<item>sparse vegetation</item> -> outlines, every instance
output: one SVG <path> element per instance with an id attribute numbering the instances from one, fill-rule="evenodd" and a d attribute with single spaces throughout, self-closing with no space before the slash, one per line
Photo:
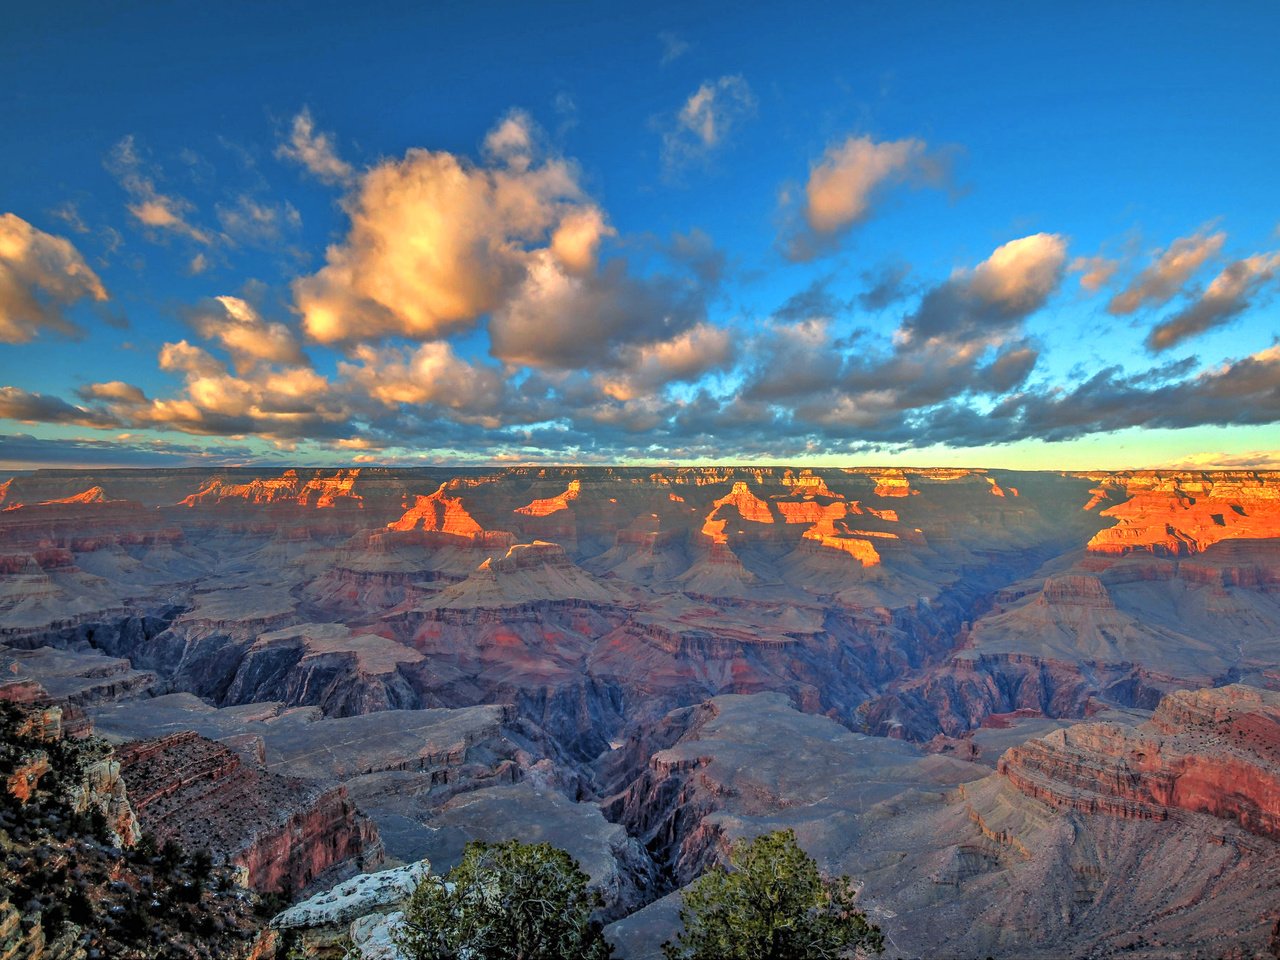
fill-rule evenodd
<path id="1" fill-rule="evenodd" d="M 161 844 L 149 833 L 127 851 L 116 847 L 107 819 L 96 807 L 77 814 L 70 799 L 72 786 L 82 779 L 87 765 L 110 753 L 110 745 L 96 738 L 46 739 L 24 730 L 27 708 L 0 701 L 0 902 L 7 900 L 22 917 L 14 937 L 53 943 L 61 938 L 81 939 L 92 956 L 131 960 L 149 958 L 239 957 L 247 955 L 259 925 L 253 914 L 254 895 L 233 886 L 230 867 L 215 864 L 206 850 L 189 857 L 175 842 Z M 21 797 L 5 788 L 9 776 L 19 769 L 34 769 L 42 756 L 48 764 Z"/>

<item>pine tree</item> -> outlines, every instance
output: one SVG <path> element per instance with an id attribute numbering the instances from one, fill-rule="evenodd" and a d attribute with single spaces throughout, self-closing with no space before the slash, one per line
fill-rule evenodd
<path id="1" fill-rule="evenodd" d="M 854 905 L 856 894 L 849 877 L 822 877 L 814 860 L 799 847 L 793 831 L 786 829 L 732 845 L 729 869 L 716 865 L 686 890 L 680 916 L 684 930 L 662 948 L 668 960 L 832 960 L 853 955 L 855 951 L 882 952 L 883 936 Z"/>
<path id="2" fill-rule="evenodd" d="M 598 892 L 587 890 L 588 877 L 567 853 L 544 843 L 530 845 L 511 840 L 496 844 L 469 842 L 461 862 L 444 877 L 430 876 L 421 881 L 407 903 L 401 928 L 394 936 L 397 947 L 411 960 L 609 960 L 613 952 L 591 915 L 601 902 Z"/>

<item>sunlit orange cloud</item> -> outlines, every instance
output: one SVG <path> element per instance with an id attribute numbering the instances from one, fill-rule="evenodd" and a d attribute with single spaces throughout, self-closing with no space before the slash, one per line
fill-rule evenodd
<path id="1" fill-rule="evenodd" d="M 69 240 L 43 232 L 12 213 L 0 214 L 0 342 L 19 343 L 30 341 L 46 328 L 67 334 L 75 331 L 75 326 L 65 315 L 64 308 L 84 298 L 104 302 L 109 296 L 101 281 Z"/>
<path id="2" fill-rule="evenodd" d="M 524 140 L 514 132 L 523 122 L 518 117 L 505 120 L 491 150 L 493 165 L 480 167 L 450 153 L 411 149 L 401 160 L 388 160 L 367 171 L 346 203 L 352 226 L 345 240 L 328 248 L 325 268 L 294 283 L 294 295 L 307 335 L 324 344 L 398 334 L 429 340 L 472 325 L 479 316 L 498 307 L 522 281 L 532 254 L 558 239 L 557 255 L 575 271 L 589 268 L 600 240 L 607 232 L 603 214 L 584 198 L 574 166 L 556 157 L 534 162 L 522 151 Z"/>

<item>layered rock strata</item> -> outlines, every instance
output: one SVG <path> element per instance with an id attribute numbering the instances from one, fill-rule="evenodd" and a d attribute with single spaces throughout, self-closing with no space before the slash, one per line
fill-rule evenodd
<path id="1" fill-rule="evenodd" d="M 302 779 L 274 774 L 251 766 L 229 748 L 189 732 L 126 745 L 119 750 L 121 768 L 141 824 L 162 839 L 172 838 L 187 849 L 207 848 L 219 859 L 243 868 L 246 884 L 257 890 L 302 890 L 336 867 L 375 865 L 381 853 L 376 828 L 356 810 L 342 787 L 325 787 Z"/>

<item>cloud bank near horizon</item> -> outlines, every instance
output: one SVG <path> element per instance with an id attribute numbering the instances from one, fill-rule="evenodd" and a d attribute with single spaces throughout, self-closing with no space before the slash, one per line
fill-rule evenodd
<path id="1" fill-rule="evenodd" d="M 1136 272 L 1123 262 L 1073 249 L 1067 233 L 1036 232 L 1010 238 L 933 280 L 901 262 L 864 272 L 847 300 L 831 293 L 833 272 L 756 315 L 744 314 L 726 295 L 727 281 L 738 269 L 707 234 L 621 235 L 578 162 L 560 154 L 528 113 L 516 110 L 496 120 L 475 157 L 422 146 L 360 166 L 346 159 L 304 106 L 282 132 L 274 157 L 335 190 L 346 224 L 318 265 L 285 278 L 275 302 L 252 284 L 174 309 L 172 336 L 154 354 L 167 391 L 117 378 L 85 381 L 67 396 L 10 385 L 0 387 L 0 419 L 103 431 L 103 437 L 65 441 L 68 458 L 79 449 L 110 461 L 108 433 L 215 438 L 236 457 L 248 437 L 282 450 L 370 461 L 424 448 L 487 459 L 698 460 L 736 451 L 744 459 L 997 446 L 1033 438 L 1063 441 L 1139 427 L 1258 425 L 1280 420 L 1280 344 L 1203 364 L 1193 355 L 1169 362 L 1161 356 L 1231 322 L 1271 295 L 1280 272 L 1280 250 L 1227 259 L 1228 232 L 1203 228 L 1150 253 Z M 778 251 L 784 263 L 829 260 L 899 190 L 948 185 L 949 167 L 924 139 L 878 140 L 851 132 L 812 157 L 803 186 L 783 185 Z M 70 307 L 109 302 L 108 290 L 72 241 L 8 213 L 0 217 L 0 342 L 79 335 Z M 220 230 L 200 223 L 194 203 L 161 189 L 158 171 L 127 135 L 104 161 L 124 192 L 124 211 L 153 243 L 187 243 L 194 267 L 237 243 L 279 244 L 298 214 L 292 204 L 244 196 L 216 208 Z M 1051 344 L 1033 321 L 1066 299 L 1101 296 L 1104 316 L 1129 318 L 1146 329 L 1147 364 L 1106 366 L 1065 378 L 1046 369 Z M 675 113 L 663 135 L 663 164 L 683 170 L 727 145 L 737 124 L 750 123 L 757 101 L 742 76 L 704 82 Z M 57 460 L 49 443 L 28 436 L 18 447 Z M 137 455 L 194 455 L 201 446 L 164 440 L 169 452 Z"/>

